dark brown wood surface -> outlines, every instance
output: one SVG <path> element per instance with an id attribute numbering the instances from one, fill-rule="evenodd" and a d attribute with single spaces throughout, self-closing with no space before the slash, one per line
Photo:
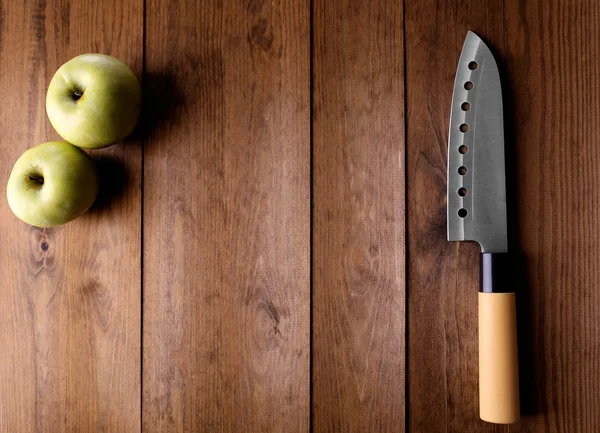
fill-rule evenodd
<path id="1" fill-rule="evenodd" d="M 364 2 L 316 0 L 313 4 L 313 245 L 312 256 L 313 276 L 312 299 L 313 358 L 312 367 L 312 424 L 314 432 L 403 432 L 405 423 L 404 389 L 405 385 L 405 352 L 404 167 L 404 100 L 402 3 L 393 1 Z"/>
<path id="2" fill-rule="evenodd" d="M 140 430 L 140 358 L 141 153 L 140 139 L 130 139 L 109 149 L 92 152 L 101 169 L 102 185 L 101 196 L 95 207 L 83 217 L 63 227 L 45 230 L 29 227 L 12 216 L 4 195 L 0 201 L 0 277 L 0 432 L 134 432 Z M 49 2 L 12 0 L 0 6 L 0 150 L 0 183 L 4 189 L 14 161 L 28 148 L 45 141 L 59 139 L 46 117 L 45 100 L 47 86 L 57 68 L 75 55 L 90 51 L 110 54 L 124 60 L 141 79 L 142 71 L 143 2 L 138 0 L 94 2 L 90 0 Z"/>
<path id="3" fill-rule="evenodd" d="M 103 52 L 122 58 L 144 82 L 144 114 L 137 132 L 125 142 L 92 154 L 102 173 L 101 196 L 91 212 L 64 227 L 44 231 L 29 227 L 13 217 L 4 198 L 0 200 L 0 430 L 4 432 L 411 432 L 596 432 L 600 424 L 599 249 L 599 125 L 600 5 L 591 0 L 369 1 L 284 0 L 280 1 L 72 0 L 0 1 L 0 185 L 5 185 L 14 162 L 27 147 L 58 137 L 47 120 L 44 103 L 47 85 L 59 65 L 82 52 Z M 479 248 L 474 244 L 446 242 L 445 204 L 447 131 L 454 73 L 464 38 L 470 28 L 491 46 L 504 72 L 511 242 L 519 261 L 514 271 L 518 300 L 523 419 L 514 426 L 494 426 L 478 420 L 477 311 Z"/>
<path id="4" fill-rule="evenodd" d="M 600 329 L 600 267 L 598 261 L 600 250 L 600 145 L 599 100 L 600 96 L 600 5 L 594 1 L 508 2 L 506 9 L 506 64 L 513 111 L 510 123 L 514 128 L 520 245 L 527 271 L 523 293 L 521 327 L 529 329 L 521 346 L 521 356 L 525 358 L 528 410 L 536 414 L 524 419 L 517 431 L 530 432 L 597 432 L 600 425 Z"/>
<path id="5" fill-rule="evenodd" d="M 310 201 L 309 11 L 307 0 L 288 0 L 278 3 L 256 0 L 245 2 L 226 1 L 190 2 L 147 0 L 145 79 L 149 105 L 160 118 L 153 124 L 144 148 L 144 254 L 143 431 L 148 432 L 307 432 L 309 423 Z"/>

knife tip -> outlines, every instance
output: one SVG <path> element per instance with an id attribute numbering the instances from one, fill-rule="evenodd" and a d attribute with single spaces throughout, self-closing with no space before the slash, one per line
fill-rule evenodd
<path id="1" fill-rule="evenodd" d="M 468 30 L 467 34 L 466 39 L 472 38 L 481 39 L 476 33 L 470 30 Z"/>

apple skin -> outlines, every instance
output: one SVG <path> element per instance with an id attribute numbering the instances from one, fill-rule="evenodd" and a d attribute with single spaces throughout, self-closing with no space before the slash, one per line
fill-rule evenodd
<path id="1" fill-rule="evenodd" d="M 68 143 L 55 141 L 40 144 L 24 152 L 16 162 L 9 178 L 7 186 L 7 198 L 10 208 L 17 217 L 28 224 L 39 227 L 52 227 L 64 224 L 76 218 L 86 212 L 94 202 L 98 191 L 98 176 L 93 162 L 85 151 Z"/>
<path id="2" fill-rule="evenodd" d="M 102 148 L 123 140 L 134 130 L 140 114 L 141 106 L 141 87 L 135 75 L 126 64 L 111 56 L 91 53 L 78 56 L 62 65 L 51 80 L 46 97 L 46 111 L 53 127 L 64 140 L 77 146 L 88 149 Z"/>

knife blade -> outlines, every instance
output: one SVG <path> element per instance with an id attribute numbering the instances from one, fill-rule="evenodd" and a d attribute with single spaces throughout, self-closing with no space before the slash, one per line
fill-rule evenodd
<path id="1" fill-rule="evenodd" d="M 465 40 L 458 64 L 453 91 L 448 139 L 447 194 L 447 225 L 449 241 L 477 241 L 481 247 L 481 280 L 479 298 L 479 377 L 480 417 L 486 421 L 496 423 L 513 423 L 519 420 L 519 401 L 515 295 L 507 276 L 511 272 L 508 251 L 508 240 L 506 198 L 506 181 L 502 93 L 498 66 L 489 48 L 475 33 L 469 31 Z"/>

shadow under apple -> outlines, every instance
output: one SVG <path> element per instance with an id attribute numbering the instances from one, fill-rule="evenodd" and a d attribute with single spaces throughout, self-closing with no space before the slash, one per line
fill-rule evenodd
<path id="1" fill-rule="evenodd" d="M 144 77 L 142 85 L 143 95 L 142 109 L 139 121 L 132 135 L 132 139 L 140 138 L 146 143 L 148 137 L 152 136 L 154 132 L 167 122 L 176 122 L 179 116 L 179 108 L 182 104 L 183 98 L 175 77 L 170 74 L 166 73 L 159 74 L 155 73 L 147 73 Z"/>
<path id="2" fill-rule="evenodd" d="M 113 157 L 107 156 L 97 156 L 91 155 L 97 169 L 99 181 L 99 187 L 98 194 L 95 201 L 92 206 L 88 211 L 90 213 L 101 213 L 108 210 L 119 199 L 126 187 L 128 182 L 128 174 L 127 169 L 123 161 Z"/>

